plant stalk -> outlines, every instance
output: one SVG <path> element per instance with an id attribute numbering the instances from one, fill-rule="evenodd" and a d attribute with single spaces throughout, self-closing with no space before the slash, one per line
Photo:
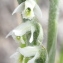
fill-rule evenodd
<path id="1" fill-rule="evenodd" d="M 63 42 L 60 48 L 60 52 L 59 63 L 63 63 Z"/>
<path id="2" fill-rule="evenodd" d="M 19 4 L 20 4 L 25 1 L 27 0 L 17 0 Z"/>
<path id="3" fill-rule="evenodd" d="M 57 28 L 58 16 L 58 1 L 60 0 L 49 0 L 50 5 L 49 10 L 49 15 L 48 28 L 48 36 L 47 49 L 49 59 L 48 57 L 48 63 L 54 63 L 55 62 L 55 58 L 56 48 L 57 36 Z"/>

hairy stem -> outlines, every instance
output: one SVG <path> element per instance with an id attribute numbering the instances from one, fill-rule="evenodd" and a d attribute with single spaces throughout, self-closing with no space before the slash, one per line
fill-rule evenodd
<path id="1" fill-rule="evenodd" d="M 58 12 L 58 0 L 49 0 L 50 4 L 49 12 L 49 16 L 48 29 L 48 36 L 47 49 L 49 57 L 48 63 L 54 63 L 55 59 L 56 46 L 57 34 L 57 24 Z"/>
<path id="2" fill-rule="evenodd" d="M 20 4 L 25 1 L 27 0 L 17 0 L 19 4 Z"/>
<path id="3" fill-rule="evenodd" d="M 60 48 L 60 58 L 58 59 L 60 59 L 59 63 L 63 63 L 63 43 Z"/>

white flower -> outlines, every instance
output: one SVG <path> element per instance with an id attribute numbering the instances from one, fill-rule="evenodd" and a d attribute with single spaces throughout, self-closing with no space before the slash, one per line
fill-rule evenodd
<path id="1" fill-rule="evenodd" d="M 29 31 L 31 31 L 31 36 L 29 42 L 31 43 L 33 40 L 33 34 L 35 30 L 35 27 L 32 22 L 28 21 L 24 23 L 23 23 L 13 30 L 5 37 L 7 37 L 11 35 L 12 35 L 12 36 L 15 40 L 22 41 L 23 45 L 24 44 L 24 40 L 23 40 L 22 36 L 28 32 Z"/>
<path id="2" fill-rule="evenodd" d="M 27 19 L 31 19 L 35 16 L 36 16 L 38 20 L 42 20 L 42 11 L 41 10 L 35 1 L 36 0 L 26 0 L 26 1 L 22 3 L 16 8 L 12 14 L 12 15 L 17 12 L 21 13 L 23 17 L 23 18 Z"/>
<path id="3" fill-rule="evenodd" d="M 17 52 L 12 55 L 11 58 L 14 58 L 15 59 L 15 62 L 18 62 L 18 60 L 20 60 L 20 63 L 23 62 L 24 63 L 24 62 L 26 58 L 29 58 L 28 62 L 27 63 L 36 63 L 36 62 L 39 61 L 39 63 L 42 61 L 44 62 L 47 63 L 48 60 L 48 55 L 47 55 L 47 52 L 46 49 L 44 47 L 42 47 L 42 45 L 41 46 L 27 46 L 27 47 L 22 48 L 20 47 L 17 49 Z M 23 56 L 23 59 L 20 58 Z M 21 60 L 23 60 L 21 61 Z M 36 61 L 36 60 L 38 60 Z M 40 61 L 40 60 L 42 60 Z M 42 48 L 41 47 L 42 47 Z M 20 56 L 21 55 L 21 56 Z M 20 60 L 21 59 L 21 60 Z"/>
<path id="4" fill-rule="evenodd" d="M 26 46 L 28 47 L 20 48 L 19 46 L 18 50 L 24 57 L 28 57 L 35 56 L 26 63 L 35 63 L 35 61 L 38 57 L 39 59 L 40 53 L 39 55 L 38 47 L 36 46 Z"/>
<path id="5" fill-rule="evenodd" d="M 18 48 L 16 53 L 15 53 L 9 58 L 13 58 L 16 63 L 20 63 L 25 61 L 24 58 L 28 57 L 29 59 L 30 60 L 26 63 L 35 63 L 35 61 L 38 57 L 39 59 L 40 53 L 39 55 L 38 47 L 36 46 L 26 46 L 28 47 L 20 48 L 21 47 Z M 20 55 L 23 55 L 23 60 L 20 62 L 19 60 L 21 59 Z M 31 56 L 32 58 L 30 58 Z M 33 56 L 34 57 L 32 57 L 32 56 Z"/>

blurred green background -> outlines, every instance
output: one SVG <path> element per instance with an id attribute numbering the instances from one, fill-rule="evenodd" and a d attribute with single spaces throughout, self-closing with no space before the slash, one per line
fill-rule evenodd
<path id="1" fill-rule="evenodd" d="M 8 38 L 7 39 L 5 38 L 7 34 L 17 26 L 18 26 L 18 19 L 16 14 L 12 16 L 12 13 L 13 11 L 16 7 L 15 1 L 17 0 L 0 0 L 0 63 L 13 63 L 13 60 L 9 58 L 16 50 L 18 46 L 18 44 L 13 40 L 11 36 Z M 49 6 L 49 0 L 38 0 L 38 3 L 42 11 L 43 16 L 41 22 L 44 32 L 44 37 L 43 42 L 44 46 L 46 46 L 47 38 L 47 32 L 48 20 Z M 57 41 L 58 39 L 57 48 L 57 54 L 60 49 L 61 45 L 63 41 L 63 0 L 60 0 L 59 5 L 59 11 L 58 15 L 59 13 L 58 26 L 58 38 Z"/>

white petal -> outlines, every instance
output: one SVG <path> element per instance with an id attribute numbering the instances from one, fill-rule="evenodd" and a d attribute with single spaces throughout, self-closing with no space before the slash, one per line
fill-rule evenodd
<path id="1" fill-rule="evenodd" d="M 18 50 L 20 53 L 26 57 L 34 56 L 38 50 L 39 49 L 35 46 L 31 47 L 33 46 L 26 46 L 28 47 L 20 48 L 19 46 Z"/>
<path id="2" fill-rule="evenodd" d="M 14 40 L 19 43 L 21 41 L 18 42 L 18 40 L 16 38 L 15 32 L 14 34 L 12 30 L 6 37 L 7 38 L 11 35 L 12 36 Z"/>
<path id="3" fill-rule="evenodd" d="M 12 30 L 6 37 L 7 38 L 11 35 L 13 34 Z"/>
<path id="4" fill-rule="evenodd" d="M 33 40 L 33 34 L 35 30 L 33 26 L 31 28 L 31 36 L 29 42 L 31 43 Z"/>
<path id="5" fill-rule="evenodd" d="M 16 36 L 20 36 L 21 32 L 20 30 L 13 30 L 13 32 Z"/>
<path id="6" fill-rule="evenodd" d="M 11 58 L 15 58 L 13 59 L 18 60 L 20 54 L 21 53 L 18 52 L 14 53 L 14 54 L 9 57 Z"/>
<path id="7" fill-rule="evenodd" d="M 23 23 L 10 32 L 6 37 L 6 38 L 11 35 L 14 36 L 14 35 L 17 36 L 21 36 L 25 34 L 26 32 L 31 30 L 31 28 L 30 28 L 32 25 L 32 23 L 28 21 L 24 23 Z"/>
<path id="8" fill-rule="evenodd" d="M 36 2 L 33 0 L 26 0 L 25 3 L 25 8 L 31 7 L 29 8 L 33 9 L 35 6 Z"/>
<path id="9" fill-rule="evenodd" d="M 18 43 L 20 42 L 16 37 L 16 36 L 13 32 L 12 36 L 14 40 Z"/>
<path id="10" fill-rule="evenodd" d="M 39 6 L 36 4 L 34 10 L 35 15 L 40 22 L 42 19 L 42 12 Z"/>
<path id="11" fill-rule="evenodd" d="M 10 32 L 6 37 L 6 38 L 11 35 L 12 35 L 13 39 L 18 42 L 18 41 L 21 42 L 23 43 L 21 44 L 25 44 L 24 40 L 20 38 L 20 40 L 16 40 L 18 39 L 15 37 L 20 36 L 20 37 L 29 31 L 31 31 L 31 26 L 33 31 L 34 29 L 35 31 L 35 28 L 32 22 L 28 21 L 24 23 L 23 23 Z M 30 39 L 32 40 L 34 39 Z M 32 36 L 33 36 L 33 35 L 32 34 Z M 31 41 L 31 42 L 32 42 L 33 41 Z"/>
<path id="12" fill-rule="evenodd" d="M 42 27 L 40 23 L 38 23 L 39 27 L 39 30 L 38 41 L 42 43 L 43 37 L 43 31 Z"/>
<path id="13" fill-rule="evenodd" d="M 39 53 L 37 52 L 33 58 L 26 63 L 35 63 L 35 61 L 38 57 L 39 59 Z"/>
<path id="14" fill-rule="evenodd" d="M 19 63 L 21 61 L 19 61 L 21 54 L 18 52 L 15 53 L 9 57 L 13 59 L 14 63 Z"/>
<path id="15" fill-rule="evenodd" d="M 31 30 L 31 36 L 29 42 L 31 43 L 33 40 L 33 32 Z"/>
<path id="16" fill-rule="evenodd" d="M 21 3 L 13 12 L 12 15 L 17 12 L 21 13 L 24 9 L 25 5 L 24 7 L 25 3 L 24 5 L 25 2 Z"/>
<path id="17" fill-rule="evenodd" d="M 21 36 L 25 34 L 26 32 L 31 31 L 31 27 L 33 24 L 29 21 L 24 23 L 23 23 L 13 30 L 13 34 L 14 32 L 16 36 Z M 34 25 L 33 27 L 35 28 Z"/>

